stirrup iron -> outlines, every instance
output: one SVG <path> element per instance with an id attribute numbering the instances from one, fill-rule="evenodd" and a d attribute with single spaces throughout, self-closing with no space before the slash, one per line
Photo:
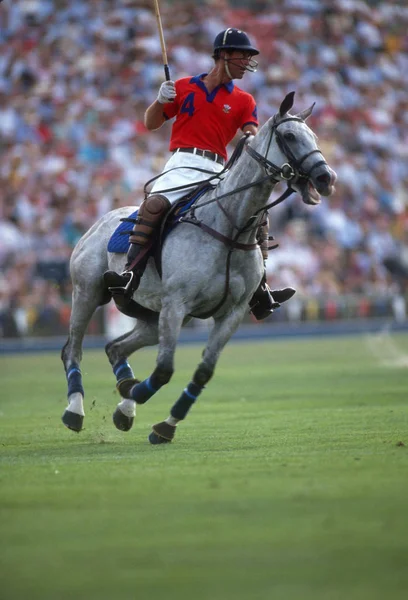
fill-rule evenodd
<path id="1" fill-rule="evenodd" d="M 132 271 L 126 271 L 122 273 L 123 276 L 127 275 L 129 273 L 130 275 L 129 279 L 125 287 L 124 286 L 124 291 L 125 295 L 128 291 L 130 287 L 131 290 L 131 283 L 133 282 L 134 276 L 134 272 Z"/>
<path id="2" fill-rule="evenodd" d="M 119 275 L 109 271 L 108 274 L 120 278 L 125 276 L 129 276 L 127 281 L 125 285 L 114 285 L 108 286 L 108 290 L 113 294 L 118 293 L 124 295 L 128 293 L 129 289 L 131 290 L 131 285 L 133 281 L 134 277 L 133 271 L 125 271 Z"/>

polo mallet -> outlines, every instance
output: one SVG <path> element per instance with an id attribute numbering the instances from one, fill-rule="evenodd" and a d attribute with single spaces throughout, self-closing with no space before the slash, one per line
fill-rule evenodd
<path id="1" fill-rule="evenodd" d="M 166 81 L 170 81 L 170 73 L 169 69 L 166 49 L 163 31 L 160 13 L 158 0 L 154 0 L 155 11 L 158 28 L 161 46 L 163 63 Z"/>

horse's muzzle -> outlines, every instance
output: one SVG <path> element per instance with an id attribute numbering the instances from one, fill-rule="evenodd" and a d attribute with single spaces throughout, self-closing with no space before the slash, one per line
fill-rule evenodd
<path id="1" fill-rule="evenodd" d="M 304 203 L 310 205 L 315 205 L 320 203 L 321 196 L 330 196 L 334 191 L 334 183 L 336 179 L 336 175 L 334 171 L 329 168 L 327 164 L 319 165 L 310 177 L 302 177 L 292 184 L 291 187 L 300 193 Z"/>
<path id="2" fill-rule="evenodd" d="M 320 168 L 316 169 L 316 172 L 313 177 L 311 182 L 316 190 L 319 194 L 326 197 L 331 195 L 334 191 L 334 186 L 337 176 L 335 172 L 331 168 L 326 165 L 322 165 Z"/>

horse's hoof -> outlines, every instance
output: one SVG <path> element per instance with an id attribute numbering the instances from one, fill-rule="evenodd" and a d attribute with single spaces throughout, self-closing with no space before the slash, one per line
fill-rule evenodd
<path id="1" fill-rule="evenodd" d="M 171 425 L 165 421 L 160 423 L 159 423 L 152 426 L 152 431 L 148 438 L 151 444 L 155 445 L 165 443 L 170 443 L 174 437 L 176 429 L 176 427 Z"/>
<path id="2" fill-rule="evenodd" d="M 113 422 L 116 428 L 121 431 L 128 431 L 133 427 L 134 417 L 125 416 L 122 411 L 117 407 L 113 414 Z"/>
<path id="3" fill-rule="evenodd" d="M 171 441 L 161 437 L 162 436 L 157 435 L 153 430 L 148 437 L 149 442 L 153 445 L 168 443 L 172 442 Z"/>
<path id="4" fill-rule="evenodd" d="M 62 421 L 65 426 L 69 429 L 76 432 L 80 432 L 83 428 L 83 424 L 84 416 L 70 411 L 66 410 L 62 417 Z"/>

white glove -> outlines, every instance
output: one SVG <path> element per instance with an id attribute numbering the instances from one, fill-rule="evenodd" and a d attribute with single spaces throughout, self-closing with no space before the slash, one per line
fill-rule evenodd
<path id="1" fill-rule="evenodd" d="M 176 95 L 175 82 L 171 81 L 166 81 L 162 83 L 157 97 L 157 101 L 161 104 L 165 104 L 174 101 Z"/>

